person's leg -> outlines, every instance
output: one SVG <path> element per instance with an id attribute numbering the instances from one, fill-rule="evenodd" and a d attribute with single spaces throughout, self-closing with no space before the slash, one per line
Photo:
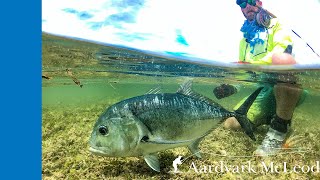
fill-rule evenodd
<path id="1" fill-rule="evenodd" d="M 280 84 L 275 85 L 274 90 L 274 92 L 276 100 L 276 114 L 281 118 L 288 121 L 292 119 L 293 113 L 301 94 L 302 90 L 301 88 L 296 85 L 280 83 Z"/>
<path id="2" fill-rule="evenodd" d="M 269 130 L 261 145 L 257 149 L 254 154 L 258 156 L 263 156 L 272 154 L 276 153 L 280 150 L 285 139 L 288 131 L 288 127 L 291 123 L 291 121 L 294 111 L 295 107 L 296 107 L 301 95 L 302 89 L 296 85 L 280 83 L 274 86 L 274 93 L 276 101 L 276 113 L 274 117 L 271 121 Z"/>
<path id="3" fill-rule="evenodd" d="M 271 122 L 267 122 L 272 118 L 275 113 L 276 109 L 275 108 L 275 99 L 272 85 L 266 84 L 265 84 L 263 89 L 257 97 L 256 99 L 251 106 L 247 114 L 248 119 L 253 123 L 256 127 L 263 124 L 268 124 Z M 224 128 L 234 130 L 238 130 L 242 128 L 235 117 L 229 117 L 223 124 Z M 240 105 L 248 98 L 246 97 L 240 101 L 234 108 L 234 110 L 235 110 L 240 107 Z"/>

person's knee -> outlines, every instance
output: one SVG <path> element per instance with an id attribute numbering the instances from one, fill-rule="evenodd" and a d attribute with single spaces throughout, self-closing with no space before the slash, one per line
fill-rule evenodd
<path id="1" fill-rule="evenodd" d="M 241 126 L 235 117 L 229 117 L 231 118 L 227 118 L 224 123 L 223 126 L 225 129 L 237 130 L 241 129 Z"/>
<path id="2" fill-rule="evenodd" d="M 276 100 L 276 114 L 281 118 L 287 120 L 291 120 L 296 106 L 300 98 L 302 91 L 301 87 L 291 84 L 286 84 L 283 83 L 275 85 L 274 90 L 274 92 Z"/>
<path id="3" fill-rule="evenodd" d="M 279 99 L 287 101 L 294 100 L 298 100 L 303 92 L 303 89 L 299 86 L 301 85 L 291 84 L 283 83 L 279 83 L 274 86 L 274 92 L 276 99 Z"/>

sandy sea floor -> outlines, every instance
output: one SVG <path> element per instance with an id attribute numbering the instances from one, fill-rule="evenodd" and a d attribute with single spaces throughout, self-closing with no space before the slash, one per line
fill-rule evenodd
<path id="1" fill-rule="evenodd" d="M 67 107 L 43 108 L 42 159 L 43 168 L 42 173 L 43 179 L 148 179 L 152 178 L 161 179 L 209 178 L 234 179 L 249 179 L 253 178 L 262 179 L 272 178 L 283 179 L 293 178 L 294 179 L 315 179 L 320 178 L 320 172 L 307 172 L 307 167 L 304 167 L 305 174 L 300 167 L 307 166 L 311 167 L 315 165 L 320 156 L 318 140 L 320 136 L 318 128 L 320 123 L 313 120 L 313 116 L 304 114 L 301 110 L 297 109 L 294 119 L 294 135 L 304 137 L 294 147 L 300 150 L 283 150 L 281 154 L 262 159 L 254 157 L 235 157 L 238 156 L 251 156 L 255 149 L 262 140 L 264 134 L 266 133 L 267 127 L 261 127 L 256 134 L 257 138 L 257 142 L 252 142 L 244 133 L 226 130 L 220 126 L 208 135 L 200 145 L 204 158 L 200 160 L 193 156 L 184 161 L 179 167 L 181 173 L 173 174 L 172 161 L 180 155 L 186 158 L 192 154 L 185 148 L 177 148 L 158 153 L 161 164 L 161 173 L 153 172 L 144 161 L 142 157 L 117 158 L 94 156 L 88 150 L 88 140 L 94 124 L 99 115 L 104 111 L 105 107 L 111 105 L 106 103 L 100 103 L 98 104 L 79 107 Z M 253 171 L 246 169 L 233 172 L 220 172 L 220 169 L 209 171 L 209 165 L 214 166 L 220 165 L 221 161 L 228 166 L 246 166 L 250 162 Z M 265 170 L 263 166 L 263 162 L 271 168 L 271 163 L 275 166 L 279 166 L 279 173 Z M 284 161 L 288 164 L 286 171 L 283 166 Z M 296 165 L 296 172 L 288 172 L 293 170 Z M 307 152 L 294 152 L 301 150 Z"/>

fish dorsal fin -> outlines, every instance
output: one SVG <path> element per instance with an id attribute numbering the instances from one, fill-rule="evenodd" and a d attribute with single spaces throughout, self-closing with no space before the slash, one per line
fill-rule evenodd
<path id="1" fill-rule="evenodd" d="M 213 100 L 206 97 L 202 95 L 192 91 L 192 82 L 193 81 L 189 80 L 187 81 L 181 85 L 180 86 L 178 90 L 177 89 L 177 93 L 183 94 L 189 96 L 190 96 L 197 99 L 201 101 L 203 101 L 210 104 L 214 104 L 218 105 L 219 104 L 213 101 Z"/>
<path id="2" fill-rule="evenodd" d="M 151 89 L 145 94 L 157 94 L 161 93 L 161 87 L 159 86 L 156 87 Z"/>
<path id="3" fill-rule="evenodd" d="M 190 96 L 192 93 L 192 87 L 191 89 L 192 85 L 192 81 L 190 80 L 187 81 L 180 85 L 179 89 L 177 90 L 177 94 L 178 93 Z"/>
<path id="4" fill-rule="evenodd" d="M 158 172 L 160 172 L 160 164 L 158 158 L 156 154 L 147 154 L 149 155 L 144 155 L 144 159 L 145 161 L 149 166 L 150 167 L 154 170 Z"/>

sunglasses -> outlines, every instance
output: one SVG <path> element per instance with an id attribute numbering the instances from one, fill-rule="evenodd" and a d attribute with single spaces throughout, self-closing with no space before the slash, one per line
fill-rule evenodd
<path id="1" fill-rule="evenodd" d="M 238 0 L 236 1 L 237 5 L 238 5 L 242 8 L 246 8 L 247 4 L 254 6 L 256 5 L 256 0 Z"/>

